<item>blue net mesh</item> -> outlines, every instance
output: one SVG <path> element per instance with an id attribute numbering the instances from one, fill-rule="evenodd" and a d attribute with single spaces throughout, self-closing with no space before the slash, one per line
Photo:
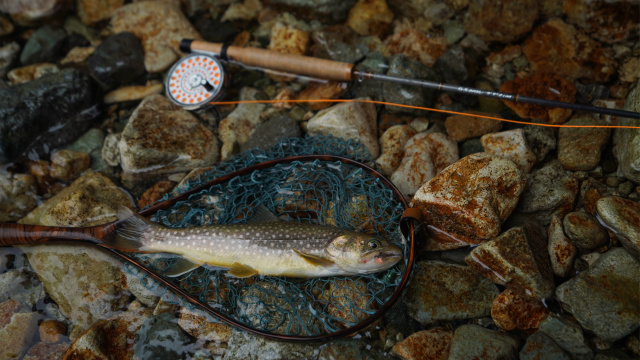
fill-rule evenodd
<path id="1" fill-rule="evenodd" d="M 229 277 L 225 269 L 201 267 L 170 281 L 219 312 L 255 329 L 276 334 L 300 336 L 313 336 L 336 332 L 355 325 L 377 311 L 389 298 L 399 284 L 406 268 L 408 247 L 397 228 L 403 209 L 402 205 L 390 190 L 378 178 L 359 168 L 337 162 L 313 161 L 277 165 L 242 176 L 235 177 L 226 183 L 212 186 L 165 210 L 158 211 L 152 220 L 172 228 L 220 224 L 243 223 L 260 204 L 285 220 L 304 223 L 330 225 L 377 235 L 391 241 L 405 250 L 404 260 L 386 271 L 366 275 L 301 279 L 282 277 L 256 276 L 248 278 Z M 183 192 L 221 176 L 264 161 L 301 154 L 328 154 L 348 157 L 373 166 L 373 161 L 363 145 L 355 141 L 322 136 L 286 139 L 268 151 L 258 150 L 243 153 L 217 165 L 214 169 L 189 182 L 178 190 Z M 125 270 L 139 277 L 144 285 L 158 294 L 167 302 L 176 303 L 194 310 L 194 306 L 173 294 L 134 266 L 126 263 Z M 136 254 L 135 258 L 161 275 L 170 269 L 176 257 L 160 254 Z M 212 322 L 218 320 L 202 311 Z"/>

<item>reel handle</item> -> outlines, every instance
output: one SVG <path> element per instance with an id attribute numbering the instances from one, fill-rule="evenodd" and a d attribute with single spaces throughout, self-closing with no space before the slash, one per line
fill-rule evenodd
<path id="1" fill-rule="evenodd" d="M 305 56 L 280 53 L 275 51 L 257 48 L 245 48 L 233 46 L 228 46 L 226 50 L 226 55 L 230 58 L 240 62 L 249 66 L 259 67 L 272 70 L 330 80 L 344 81 L 348 82 L 353 80 L 352 72 L 353 64 L 345 63 L 336 61 Z M 182 51 L 187 52 L 207 52 L 221 54 L 224 45 L 220 43 L 213 43 L 200 40 L 182 40 L 180 46 Z"/>

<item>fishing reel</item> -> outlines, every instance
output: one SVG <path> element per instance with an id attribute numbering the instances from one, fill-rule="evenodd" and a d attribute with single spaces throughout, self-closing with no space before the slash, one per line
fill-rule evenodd
<path id="1" fill-rule="evenodd" d="M 195 110 L 211 102 L 219 100 L 224 96 L 228 82 L 228 76 L 225 72 L 221 61 L 215 56 L 204 53 L 194 53 L 184 57 L 175 63 L 168 73 L 165 84 L 166 94 L 171 101 L 176 104 L 187 110 Z"/>

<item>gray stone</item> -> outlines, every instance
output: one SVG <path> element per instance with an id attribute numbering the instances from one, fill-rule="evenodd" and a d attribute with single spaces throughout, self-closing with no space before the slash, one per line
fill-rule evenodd
<path id="1" fill-rule="evenodd" d="M 279 5 L 287 7 L 294 8 L 299 15 L 306 19 L 322 21 L 323 20 L 333 23 L 341 23 L 346 20 L 350 10 L 357 0 L 276 0 L 272 0 L 269 5 Z"/>
<path id="2" fill-rule="evenodd" d="M 570 354 L 573 359 L 580 360 L 589 360 L 593 358 L 593 352 L 587 345 L 581 328 L 576 324 L 564 318 L 554 314 L 551 314 L 539 324 L 538 330 L 546 334 L 557 343 L 557 345 Z"/>
<path id="3" fill-rule="evenodd" d="M 470 139 L 459 145 L 460 158 L 463 158 L 467 156 L 475 153 L 484 152 L 484 149 L 482 145 L 481 141 L 479 137 Z"/>
<path id="4" fill-rule="evenodd" d="M 529 180 L 520 198 L 518 206 L 518 210 L 524 213 L 529 214 L 542 223 L 546 225 L 550 222 L 552 216 L 556 214 L 563 216 L 572 210 L 574 201 L 578 192 L 579 182 L 573 178 L 570 172 L 565 170 L 559 162 L 554 160 L 543 167 L 532 172 Z"/>
<path id="5" fill-rule="evenodd" d="M 150 277 L 148 276 L 144 278 L 144 282 L 153 282 L 149 288 L 142 283 L 141 279 L 125 270 L 124 274 L 126 278 L 126 289 L 132 293 L 135 297 L 140 302 L 148 307 L 152 308 L 156 306 L 160 300 L 160 296 L 155 292 L 149 289 L 161 285 L 156 282 Z"/>
<path id="6" fill-rule="evenodd" d="M 107 170 L 107 165 L 102 158 L 102 148 L 105 138 L 103 131 L 97 128 L 93 128 L 84 134 L 70 145 L 64 149 L 84 152 L 89 154 L 91 158 L 90 168 L 97 171 Z"/>
<path id="7" fill-rule="evenodd" d="M 33 308 L 38 300 L 44 297 L 44 291 L 42 285 L 36 275 L 30 271 L 22 270 L 11 270 L 4 273 L 0 274 L 0 303 L 10 299 L 16 300 Z"/>
<path id="8" fill-rule="evenodd" d="M 615 129 L 613 140 L 614 145 L 613 150 L 615 156 L 619 164 L 621 171 L 627 179 L 633 181 L 637 184 L 640 184 L 640 129 Z M 625 104 L 625 110 L 639 112 L 640 110 L 640 83 L 637 83 L 627 97 Z M 640 120 L 627 118 L 619 118 L 618 125 L 625 126 L 640 126 Z"/>
<path id="9" fill-rule="evenodd" d="M 178 326 L 176 317 L 169 313 L 164 313 L 147 318 L 142 324 L 137 334 L 133 348 L 134 352 L 136 358 L 144 359 L 179 358 L 183 355 L 186 346 L 192 341 L 186 333 Z"/>
<path id="10" fill-rule="evenodd" d="M 451 360 L 483 359 L 487 360 L 510 359 L 516 359 L 518 352 L 519 342 L 505 333 L 486 329 L 477 325 L 464 325 L 455 330 L 448 359 Z"/>
<path id="11" fill-rule="evenodd" d="M 306 344 L 302 343 L 290 343 L 271 340 L 261 336 L 252 335 L 244 331 L 232 330 L 230 339 L 228 341 L 228 351 L 224 360 L 245 360 L 249 359 L 272 360 L 288 360 L 292 359 L 309 360 L 317 360 L 317 345 Z"/>
<path id="12" fill-rule="evenodd" d="M 11 42 L 1 47 L 0 48 L 0 78 L 4 78 L 7 73 L 11 68 L 14 62 L 18 56 L 20 51 L 20 47 L 18 43 L 15 42 Z"/>
<path id="13" fill-rule="evenodd" d="M 623 182 L 619 185 L 618 190 L 621 196 L 626 197 L 627 197 L 633 193 L 636 187 L 636 186 L 633 182 L 629 181 L 624 181 L 626 182 Z"/>
<path id="14" fill-rule="evenodd" d="M 538 331 L 528 337 L 526 342 L 519 354 L 519 360 L 570 360 L 571 358 L 558 345 L 555 341 L 541 331 Z"/>
<path id="15" fill-rule="evenodd" d="M 441 75 L 443 82 L 455 84 L 463 84 L 468 80 L 469 76 L 465 61 L 465 57 L 463 49 L 458 44 L 450 47 L 449 49 L 436 60 L 434 67 Z"/>
<path id="16" fill-rule="evenodd" d="M 577 254 L 577 249 L 564 234 L 561 217 L 557 215 L 554 215 L 551 220 L 548 230 L 548 248 L 552 269 L 555 275 L 562 277 L 567 276 L 572 267 Z"/>
<path id="17" fill-rule="evenodd" d="M 602 222 L 602 224 L 615 233 L 617 238 L 626 249 L 636 256 L 640 256 L 640 203 L 618 197 L 603 197 L 597 201 L 596 206 L 598 219 Z"/>
<path id="18" fill-rule="evenodd" d="M 438 261 L 423 261 L 416 264 L 417 268 L 403 297 L 403 301 L 407 305 L 410 315 L 418 321 L 424 324 L 429 324 L 434 322 L 476 318 L 490 315 L 491 304 L 500 291 L 492 282 L 479 275 L 470 267 L 445 263 Z"/>
<path id="19" fill-rule="evenodd" d="M 351 63 L 356 63 L 369 53 L 369 49 L 364 44 L 357 41 L 361 38 L 356 33 L 347 26 L 344 26 L 337 29 L 318 31 L 312 33 L 312 37 L 313 41 L 317 47 L 316 51 L 327 54 L 331 59 L 342 62 Z"/>
<path id="20" fill-rule="evenodd" d="M 62 48 L 67 35 L 66 31 L 62 28 L 55 27 L 50 25 L 45 25 L 37 30 L 29 39 L 25 45 L 20 57 L 21 64 L 26 65 L 37 63 L 48 62 L 54 63 L 62 57 Z"/>
<path id="21" fill-rule="evenodd" d="M 556 139 L 553 131 L 550 127 L 536 126 L 525 126 L 524 129 L 525 138 L 529 147 L 536 155 L 538 162 L 542 161 L 548 153 L 556 148 Z"/>
<path id="22" fill-rule="evenodd" d="M 446 21 L 443 25 L 444 34 L 446 41 L 447 45 L 453 44 L 459 41 L 465 34 L 464 24 L 456 19 L 451 19 Z"/>
<path id="23" fill-rule="evenodd" d="M 406 85 L 390 82 L 383 83 L 383 97 L 386 102 L 422 107 L 427 106 L 432 102 L 436 95 L 436 91 L 421 87 Z M 440 82 L 440 78 L 435 70 L 417 61 L 413 60 L 402 54 L 396 54 L 389 59 L 389 68 L 387 75 L 411 79 L 417 79 L 438 82 Z M 399 107 L 391 106 L 386 108 L 390 113 L 407 112 L 418 116 L 423 115 L 422 110 L 401 108 Z"/>
<path id="24" fill-rule="evenodd" d="M 640 275 L 640 263 L 628 252 L 622 248 L 613 248 L 603 255 L 587 270 L 579 273 L 573 278 L 559 286 L 556 290 L 556 298 L 562 303 L 564 308 L 570 311 L 583 328 L 592 332 L 605 341 L 616 341 L 633 332 L 640 326 Z"/>
<path id="25" fill-rule="evenodd" d="M 583 250 L 593 250 L 604 245 L 608 242 L 609 238 L 607 231 L 598 222 L 596 218 L 585 212 L 573 212 L 565 215 L 563 222 L 564 232 L 576 247 Z"/>
<path id="26" fill-rule="evenodd" d="M 388 67 L 388 62 L 384 55 L 380 51 L 375 51 L 368 54 L 363 61 L 354 67 L 355 71 L 368 72 L 379 74 L 386 74 Z M 354 82 L 352 86 L 352 91 L 355 93 L 356 97 L 370 97 L 375 100 L 383 100 L 383 86 L 385 82 L 377 80 L 363 80 Z"/>
<path id="27" fill-rule="evenodd" d="M 602 152 L 609 141 L 610 133 L 610 129 L 589 127 L 585 128 L 575 128 L 563 127 L 558 132 L 558 159 L 567 170 L 592 170 L 599 164 Z M 585 116 L 571 119 L 564 125 L 606 125 L 603 121 L 589 116 Z"/>
<path id="28" fill-rule="evenodd" d="M 296 121 L 286 115 L 273 118 L 262 123 L 257 126 L 255 131 L 250 135 L 247 141 L 240 146 L 240 150 L 243 152 L 255 148 L 266 150 L 270 149 L 274 145 L 287 138 L 301 136 L 301 131 Z"/>
<path id="29" fill-rule="evenodd" d="M 127 84 L 145 72 L 144 61 L 144 52 L 141 43 L 132 33 L 126 32 L 122 32 L 108 37 L 99 44 L 88 60 L 89 71 L 99 82 L 106 89 L 112 89 L 118 86 Z"/>

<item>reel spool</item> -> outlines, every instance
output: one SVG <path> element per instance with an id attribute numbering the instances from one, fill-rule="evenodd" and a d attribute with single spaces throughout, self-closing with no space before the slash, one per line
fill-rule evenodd
<path id="1" fill-rule="evenodd" d="M 223 97 L 226 88 L 228 76 L 225 74 L 224 69 L 219 59 L 213 56 L 199 53 L 185 56 L 173 65 L 166 78 L 165 88 L 167 97 L 174 103 L 187 110 L 194 110 L 203 106 L 210 102 L 215 101 Z"/>

